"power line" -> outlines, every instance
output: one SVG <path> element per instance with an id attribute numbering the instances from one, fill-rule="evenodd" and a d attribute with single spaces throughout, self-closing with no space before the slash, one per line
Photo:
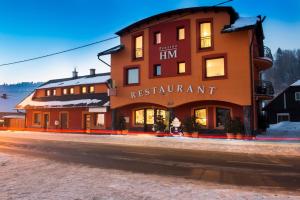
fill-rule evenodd
<path id="1" fill-rule="evenodd" d="M 26 62 L 40 59 L 53 56 L 56 55 L 62 54 L 68 52 L 77 50 L 83 48 L 95 45 L 101 43 L 118 38 L 120 36 L 115 36 L 113 37 L 107 38 L 102 40 L 91 43 L 77 47 L 61 51 L 53 53 L 40 56 L 32 58 L 16 61 L 8 63 L 2 64 L 0 64 L 0 67 L 5 66 L 21 63 L 22 63 Z"/>

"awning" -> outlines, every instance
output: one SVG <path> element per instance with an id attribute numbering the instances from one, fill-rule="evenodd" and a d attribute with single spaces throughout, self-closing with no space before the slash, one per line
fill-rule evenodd
<path id="1" fill-rule="evenodd" d="M 120 51 L 123 49 L 124 49 L 124 45 L 121 44 L 121 45 L 116 46 L 112 48 L 106 50 L 99 53 L 98 52 L 98 57 L 101 56 L 107 55 L 119 52 Z"/>

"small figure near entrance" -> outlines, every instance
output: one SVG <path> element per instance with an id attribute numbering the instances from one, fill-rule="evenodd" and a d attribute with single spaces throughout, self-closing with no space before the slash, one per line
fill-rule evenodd
<path id="1" fill-rule="evenodd" d="M 181 127 L 181 123 L 179 119 L 176 117 L 175 117 L 171 124 L 170 128 L 170 132 L 172 136 L 173 135 L 183 136 L 183 132 Z"/>

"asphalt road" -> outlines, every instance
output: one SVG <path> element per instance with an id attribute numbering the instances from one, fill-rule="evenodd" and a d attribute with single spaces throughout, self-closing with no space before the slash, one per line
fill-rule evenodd
<path id="1" fill-rule="evenodd" d="M 48 141 L 29 139 L 19 139 L 0 136 L 0 152 L 23 154 L 27 156 L 40 157 L 51 159 L 56 161 L 88 165 L 93 167 L 117 169 L 140 173 L 182 177 L 189 179 L 199 180 L 213 182 L 223 184 L 228 184 L 246 186 L 250 186 L 263 189 L 296 191 L 300 192 L 300 158 L 253 155 L 221 152 L 184 150 L 164 148 L 141 147 L 118 145 L 57 141 Z"/>

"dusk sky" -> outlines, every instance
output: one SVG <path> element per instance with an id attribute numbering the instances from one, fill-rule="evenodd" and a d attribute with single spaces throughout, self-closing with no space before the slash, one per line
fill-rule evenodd
<path id="1" fill-rule="evenodd" d="M 113 36 L 116 31 L 136 21 L 158 13 L 180 8 L 198 6 L 207 6 L 222 2 L 222 0 L 148 0 L 141 1 L 133 0 L 112 0 L 108 1 L 84 0 L 51 0 L 46 1 L 30 0 L 23 1 L 11 0 L 0 0 L 0 64 L 6 63 L 42 55 L 75 47 L 90 43 Z M 25 81 L 45 81 L 52 79 L 67 77 L 71 76 L 71 72 L 75 66 L 81 75 L 88 74 L 89 68 L 96 68 L 97 72 L 108 72 L 109 68 L 101 64 L 96 55 L 100 51 L 118 44 L 119 40 L 115 40 L 83 49 L 44 59 L 30 62 L 7 66 L 0 67 L 0 83 L 13 83 Z M 270 47 L 274 53 L 278 47 L 285 49 L 293 49 L 300 48 L 300 0 L 288 0 L 284 1 L 274 0 L 236 0 L 225 5 L 229 6 L 233 6 L 241 16 L 256 16 L 260 14 L 267 16 L 264 26 L 265 35 L 266 35 L 265 45 Z"/>

